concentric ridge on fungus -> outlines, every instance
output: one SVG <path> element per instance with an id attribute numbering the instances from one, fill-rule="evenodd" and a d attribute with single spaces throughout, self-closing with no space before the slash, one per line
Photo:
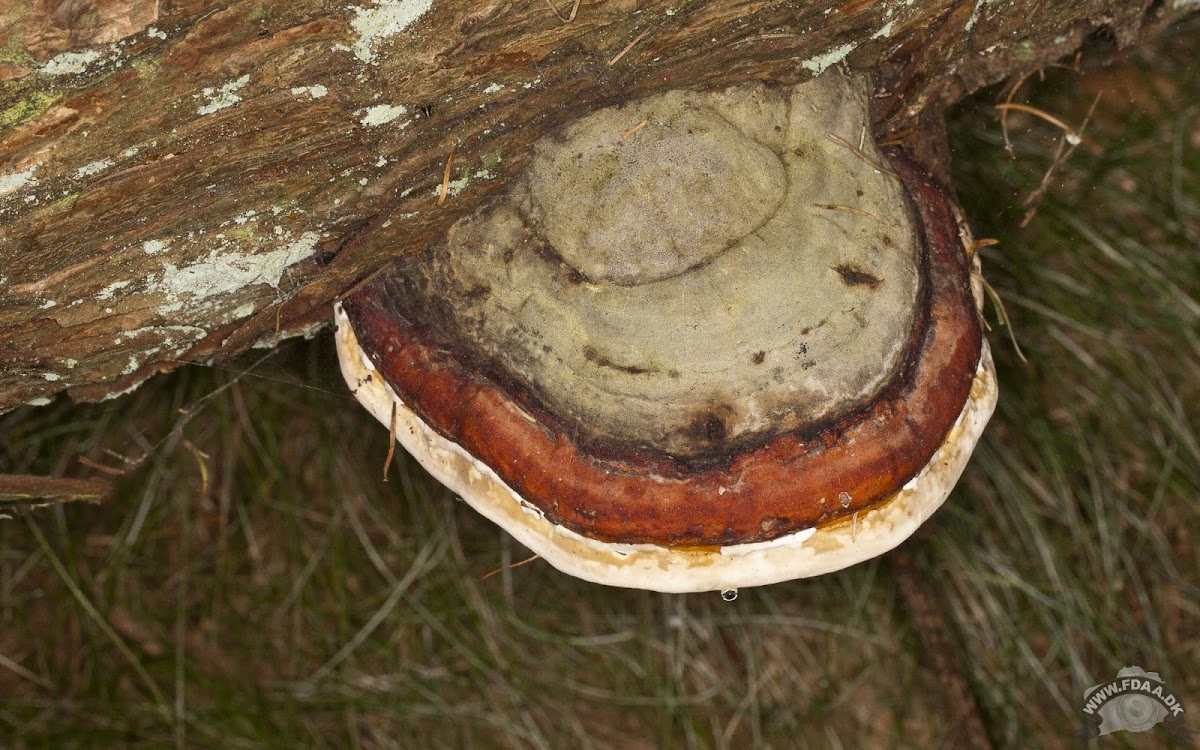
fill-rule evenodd
<path id="1" fill-rule="evenodd" d="M 581 577 L 610 584 L 678 591 L 761 584 L 838 569 L 897 545 L 946 498 L 993 408 L 997 391 L 970 284 L 970 264 L 945 196 L 924 172 L 897 153 L 881 154 L 866 131 L 869 101 L 865 82 L 834 72 L 792 89 L 749 86 L 707 93 L 677 91 L 588 115 L 540 142 L 509 196 L 455 223 L 441 244 L 405 258 L 338 307 L 338 345 L 347 379 L 361 400 L 387 425 L 397 403 L 398 439 L 439 479 L 556 566 Z"/>

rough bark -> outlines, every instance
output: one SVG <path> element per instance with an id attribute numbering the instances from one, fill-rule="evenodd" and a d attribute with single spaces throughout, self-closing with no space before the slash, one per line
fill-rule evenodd
<path id="1" fill-rule="evenodd" d="M 570 21 L 572 2 L 537 0 L 360 0 L 359 7 L 309 0 L 274 2 L 184 0 L 21 0 L 0 13 L 0 409 L 66 392 L 87 401 L 118 394 L 181 362 L 229 358 L 250 347 L 306 332 L 329 317 L 329 304 L 407 250 L 435 241 L 461 214 L 505 189 L 506 178 L 522 167 L 532 140 L 593 108 L 673 88 L 717 86 L 751 80 L 792 84 L 836 63 L 876 75 L 876 132 L 896 135 L 917 158 L 944 175 L 939 125 L 943 108 L 968 92 L 1068 55 L 1099 31 L 1125 48 L 1200 5 L 1191 0 L 820 0 L 813 2 L 583 1 Z M 452 156 L 448 197 L 439 201 L 446 162 Z"/>

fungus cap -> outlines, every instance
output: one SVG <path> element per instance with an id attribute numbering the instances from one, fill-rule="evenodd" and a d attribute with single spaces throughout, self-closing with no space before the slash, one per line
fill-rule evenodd
<path id="1" fill-rule="evenodd" d="M 359 399 L 395 436 L 433 476 L 558 569 L 598 583 L 666 591 L 717 590 L 765 584 L 837 570 L 886 551 L 905 539 L 942 503 L 957 480 L 996 403 L 995 374 L 979 325 L 969 259 L 948 202 L 929 176 L 898 153 L 881 154 L 867 135 L 869 91 L 863 81 L 834 73 L 790 89 L 750 86 L 709 93 L 674 92 L 591 114 L 537 143 L 514 191 L 454 224 L 441 244 L 405 258 L 336 307 L 338 349 L 344 376 Z"/>

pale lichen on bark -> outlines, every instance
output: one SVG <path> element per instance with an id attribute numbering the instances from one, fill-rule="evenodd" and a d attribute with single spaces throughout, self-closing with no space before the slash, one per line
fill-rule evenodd
<path id="1" fill-rule="evenodd" d="M 98 398 L 187 360 L 232 356 L 260 339 L 309 328 L 327 314 L 328 302 L 408 248 L 435 241 L 472 205 L 504 190 L 505 178 L 522 168 L 530 144 L 541 134 L 600 106 L 676 88 L 708 88 L 755 80 L 792 84 L 834 64 L 876 73 L 876 129 L 901 128 L 973 89 L 1072 52 L 1097 29 L 1111 28 L 1119 46 L 1134 44 L 1144 28 L 1165 23 L 1197 7 L 1178 0 L 1147 15 L 1150 0 L 899 0 L 895 2 L 782 4 L 661 2 L 584 4 L 573 21 L 564 24 L 542 3 L 406 0 L 364 0 L 336 7 L 314 0 L 272 4 L 242 0 L 99 0 L 75 3 L 58 16 L 27 0 L 0 16 L 0 31 L 9 41 L 0 53 L 0 409 L 67 390 L 80 399 Z M 180 285 L 205 278 L 202 268 L 229 274 L 230 284 L 186 296 Z M 451 141 L 455 144 L 446 202 L 436 206 Z M 207 332 L 195 340 L 166 331 L 182 324 Z M 218 227 L 254 210 L 255 226 Z M 171 318 L 202 299 L 190 321 Z M 306 236 L 313 241 L 304 258 L 293 246 Z"/>

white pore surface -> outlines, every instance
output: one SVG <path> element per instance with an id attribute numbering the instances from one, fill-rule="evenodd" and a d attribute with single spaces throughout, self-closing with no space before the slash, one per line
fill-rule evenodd
<path id="1" fill-rule="evenodd" d="M 712 591 L 763 585 L 833 572 L 889 551 L 910 536 L 944 501 L 959 478 L 997 402 L 998 389 L 990 351 L 986 339 L 967 402 L 947 436 L 925 467 L 888 502 L 840 522 L 799 532 L 768 542 L 733 545 L 714 551 L 683 550 L 649 544 L 615 544 L 589 539 L 547 520 L 542 512 L 522 499 L 491 470 L 457 444 L 439 435 L 403 403 L 362 351 L 341 304 L 335 305 L 336 340 L 343 376 L 359 401 L 384 425 L 390 427 L 394 404 L 397 440 L 430 474 L 553 566 L 570 575 L 601 584 L 666 592 Z"/>

